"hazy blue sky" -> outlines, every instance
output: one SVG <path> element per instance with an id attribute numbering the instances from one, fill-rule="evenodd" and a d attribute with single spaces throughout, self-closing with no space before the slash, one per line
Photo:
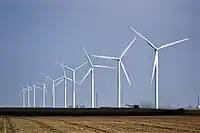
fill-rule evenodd
<path id="1" fill-rule="evenodd" d="M 200 0 L 194 0 L 130 0 L 122 1 L 116 0 L 86 0 L 82 1 L 74 0 L 68 0 L 64 1 L 60 0 L 36 0 L 32 1 L 22 0 L 2 0 L 0 3 L 0 57 L 1 64 L 0 75 L 0 106 L 21 106 L 22 97 L 18 96 L 21 90 L 20 84 L 30 84 L 34 79 L 41 82 L 46 79 L 40 75 L 41 71 L 54 79 L 62 75 L 62 68 L 54 62 L 63 60 L 70 67 L 74 68 L 83 63 L 86 59 L 80 45 L 84 45 L 89 54 L 99 54 L 104 55 L 119 56 L 134 36 L 138 37 L 123 59 L 124 64 L 129 74 L 132 84 L 131 88 L 122 72 L 122 105 L 127 103 L 132 104 L 139 104 L 145 102 L 154 103 L 154 85 L 150 83 L 154 57 L 153 50 L 138 36 L 128 27 L 133 26 L 157 46 L 188 37 L 192 37 L 189 41 L 161 50 L 159 56 L 159 93 L 160 105 L 164 106 L 181 104 L 179 106 L 197 105 L 197 96 L 200 91 L 200 63 L 199 59 L 200 55 L 200 47 L 199 42 L 200 36 Z M 95 69 L 95 90 L 99 95 L 99 106 L 117 106 L 116 74 L 116 70 Z M 90 75 L 82 84 L 76 86 L 76 94 L 77 104 L 83 104 L 90 107 Z M 56 88 L 56 104 L 60 107 L 64 105 L 63 83 Z M 80 81 L 90 66 L 88 64 L 77 72 L 77 80 Z M 115 66 L 115 62 L 91 58 L 96 63 L 104 65 Z M 51 106 L 52 84 L 48 81 L 48 106 Z M 37 106 L 41 106 L 42 91 L 37 89 Z M 68 85 L 68 104 L 71 104 L 71 82 Z M 33 98 L 31 93 L 31 105 Z M 71 76 L 70 71 L 67 75 Z"/>

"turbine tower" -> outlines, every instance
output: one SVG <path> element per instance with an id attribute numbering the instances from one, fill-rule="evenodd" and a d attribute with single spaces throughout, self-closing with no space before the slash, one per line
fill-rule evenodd
<path id="1" fill-rule="evenodd" d="M 65 67 L 60 64 L 61 63 L 55 62 L 58 64 L 61 66 L 62 66 L 63 70 L 63 73 L 64 77 L 63 75 L 64 85 L 64 107 L 67 108 L 67 80 L 69 80 L 69 79 L 66 75 Z M 63 60 L 62 59 L 62 64 L 64 64 Z M 71 78 L 70 81 L 72 81 Z"/>
<path id="2" fill-rule="evenodd" d="M 96 93 L 96 108 L 98 108 L 98 93 Z"/>
<path id="3" fill-rule="evenodd" d="M 52 101 L 52 105 L 54 109 L 55 107 L 55 88 L 58 84 L 59 83 L 61 82 L 58 82 L 55 86 L 55 82 L 60 80 L 64 77 L 56 78 L 58 79 L 54 80 L 42 73 L 40 74 L 42 75 L 48 79 L 52 82 L 52 91 L 53 95 L 52 98 L 53 96 Z"/>
<path id="4" fill-rule="evenodd" d="M 197 103 L 199 107 L 200 105 L 200 92 L 198 95 L 198 103 Z"/>
<path id="5" fill-rule="evenodd" d="M 75 100 L 76 97 L 75 88 L 75 83 L 81 84 L 80 83 L 76 81 L 76 76 L 75 78 L 76 74 L 75 76 L 76 72 L 76 70 L 80 69 L 82 67 L 89 62 L 87 60 L 86 62 L 80 65 L 74 69 L 71 68 L 65 65 L 58 62 L 55 62 L 66 68 L 70 71 L 72 72 L 72 78 L 73 85 L 73 89 L 72 94 L 73 92 L 72 97 L 72 101 L 73 103 L 72 104 L 74 109 L 75 107 L 76 100 L 75 102 L 76 98 Z M 70 80 L 71 80 L 71 79 L 67 78 Z"/>
<path id="6" fill-rule="evenodd" d="M 44 83 L 40 83 L 38 82 L 35 84 L 39 84 L 43 86 L 43 88 L 41 88 L 43 92 L 43 108 L 44 108 L 47 106 L 45 105 L 46 101 L 46 97 L 45 93 L 47 93 L 46 85 L 47 79 L 46 80 Z"/>
<path id="7" fill-rule="evenodd" d="M 22 105 L 24 109 L 25 106 L 25 97 L 26 87 L 25 89 L 21 83 L 22 90 L 19 95 L 20 97 L 22 93 Z"/>
<path id="8" fill-rule="evenodd" d="M 30 91 L 32 90 L 32 86 L 31 88 L 27 83 L 27 90 L 26 88 L 28 97 L 28 101 L 27 104 L 28 102 L 28 107 L 30 107 Z"/>
<path id="9" fill-rule="evenodd" d="M 180 40 L 170 43 L 163 45 L 159 47 L 157 47 L 152 43 L 145 37 L 142 35 L 135 29 L 131 27 L 130 27 L 133 31 L 146 41 L 150 47 L 152 47 L 154 49 L 155 55 L 153 69 L 151 80 L 151 84 L 152 83 L 154 75 L 154 73 L 156 73 L 155 78 L 155 108 L 158 109 L 159 107 L 159 101 L 158 97 L 159 99 L 158 80 L 158 63 L 159 65 L 158 60 L 158 51 L 162 49 L 176 44 L 189 40 L 191 38 L 187 38 Z"/>
<path id="10" fill-rule="evenodd" d="M 117 101 L 118 105 L 118 108 L 122 107 L 121 106 L 121 81 L 120 77 L 121 79 L 120 72 L 120 71 L 121 66 L 123 70 L 128 81 L 130 86 L 131 86 L 131 83 L 128 75 L 123 63 L 122 64 L 122 59 L 125 54 L 130 47 L 136 39 L 136 37 L 134 37 L 134 38 L 122 53 L 120 57 L 114 57 L 106 56 L 92 55 L 94 57 L 102 58 L 106 59 L 113 60 L 117 61 L 117 80 L 118 96 L 118 103 Z"/>
<path id="11" fill-rule="evenodd" d="M 34 98 L 33 96 L 34 105 L 34 109 L 35 107 L 35 100 L 36 96 L 35 89 L 38 88 L 39 88 L 39 87 L 35 85 L 34 81 L 32 82 L 33 84 L 33 92 Z"/>
<path id="12" fill-rule="evenodd" d="M 103 68 L 112 69 L 116 69 L 116 67 L 112 67 L 99 65 L 94 65 L 91 60 L 88 54 L 83 45 L 82 44 L 82 48 L 87 59 L 90 65 L 90 68 L 84 77 L 81 82 L 82 83 L 86 77 L 87 77 L 90 72 L 91 72 L 91 108 L 92 108 L 96 107 L 94 105 L 94 92 L 95 94 L 94 89 L 94 68 Z"/>

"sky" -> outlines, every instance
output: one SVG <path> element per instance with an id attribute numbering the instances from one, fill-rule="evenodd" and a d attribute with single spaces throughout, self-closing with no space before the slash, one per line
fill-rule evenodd
<path id="1" fill-rule="evenodd" d="M 200 55 L 200 46 L 198 42 L 200 33 L 200 15 L 199 0 L 161 0 L 128 0 L 124 1 L 116 0 L 103 0 L 99 1 L 95 0 L 86 0 L 82 1 L 74 0 L 36 0 L 32 1 L 22 0 L 15 1 L 9 0 L 2 0 L 0 3 L 0 59 L 1 63 L 0 72 L 0 106 L 22 106 L 22 97 L 18 97 L 22 88 L 20 84 L 32 86 L 32 81 L 44 82 L 45 78 L 39 73 L 43 73 L 55 79 L 63 75 L 62 67 L 55 63 L 56 61 L 60 62 L 63 60 L 66 65 L 72 68 L 75 68 L 87 60 L 80 45 L 83 45 L 89 54 L 106 55 L 119 57 L 122 52 L 135 36 L 136 40 L 122 59 L 131 80 L 132 86 L 129 85 L 122 70 L 121 73 L 121 103 L 123 107 L 126 104 L 142 104 L 146 103 L 154 105 L 154 84 L 150 83 L 151 76 L 154 58 L 154 51 L 146 42 L 130 29 L 131 26 L 139 31 L 152 42 L 156 46 L 160 46 L 178 40 L 190 37 L 190 40 L 161 50 L 159 52 L 159 101 L 160 107 L 177 107 L 178 104 L 183 107 L 190 105 L 194 107 L 197 105 L 197 97 L 200 90 L 200 69 L 200 63 L 199 59 Z M 98 93 L 98 100 L 99 106 L 117 106 L 117 93 L 116 70 L 97 68 L 95 71 L 95 93 Z M 89 75 L 81 85 L 76 84 L 76 104 L 90 107 L 91 99 L 91 78 Z M 56 88 L 56 107 L 64 107 L 64 83 L 60 83 Z M 94 64 L 105 65 L 115 67 L 117 62 L 102 59 L 98 59 L 90 56 Z M 79 81 L 83 78 L 89 68 L 89 63 L 76 72 L 76 80 Z M 52 85 L 50 81 L 47 82 L 47 106 L 52 106 Z M 67 104 L 71 106 L 72 100 L 72 83 L 68 81 L 67 92 Z M 42 106 L 42 89 L 36 89 L 36 107 Z M 31 106 L 33 106 L 33 92 L 31 92 Z M 71 79 L 72 75 L 68 70 L 67 74 Z"/>

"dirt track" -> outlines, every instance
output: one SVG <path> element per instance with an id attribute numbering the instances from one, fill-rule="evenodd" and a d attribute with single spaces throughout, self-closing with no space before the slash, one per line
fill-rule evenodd
<path id="1" fill-rule="evenodd" d="M 143 116 L 138 116 L 136 117 L 14 117 L 10 118 L 6 117 L 4 118 L 0 118 L 0 133 L 57 133 L 112 133 L 137 133 L 135 132 L 142 133 L 176 133 L 174 132 L 187 133 L 191 132 L 194 133 L 200 133 L 200 117 L 196 116 L 194 117 L 186 116 L 182 117 L 178 116 L 177 117 L 173 116 L 155 116 L 151 117 Z"/>

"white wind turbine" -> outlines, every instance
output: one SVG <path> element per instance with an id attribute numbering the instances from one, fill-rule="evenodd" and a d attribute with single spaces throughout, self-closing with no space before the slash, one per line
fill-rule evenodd
<path id="1" fill-rule="evenodd" d="M 52 98 L 53 96 L 52 101 L 52 105 L 54 109 L 55 107 L 55 87 L 63 81 L 61 80 L 63 77 L 58 78 L 55 80 L 54 80 L 42 73 L 40 74 L 42 75 L 48 79 L 52 82 L 52 94 L 53 92 Z M 55 83 L 56 81 L 60 81 L 59 80 L 61 81 L 56 84 Z"/>
<path id="2" fill-rule="evenodd" d="M 150 46 L 154 49 L 155 55 L 155 57 L 154 62 L 152 75 L 151 80 L 151 84 L 153 80 L 154 73 L 156 73 L 155 80 L 155 108 L 158 109 L 159 107 L 159 101 L 158 97 L 159 99 L 158 88 L 158 52 L 159 50 L 173 45 L 189 40 L 191 38 L 187 38 L 180 40 L 170 43 L 163 45 L 159 47 L 157 47 L 146 38 L 142 35 L 136 30 L 134 28 L 130 27 L 133 31 L 146 41 L 149 45 Z"/>
<path id="3" fill-rule="evenodd" d="M 36 105 L 35 100 L 36 96 L 35 89 L 38 88 L 39 88 L 39 87 L 35 85 L 34 81 L 32 82 L 33 84 L 33 93 L 34 97 L 33 95 L 34 108 L 35 108 L 35 103 Z"/>
<path id="4" fill-rule="evenodd" d="M 62 59 L 62 63 L 62 64 L 59 63 L 57 62 L 55 62 L 63 67 L 63 73 L 64 77 L 63 75 L 64 85 L 64 107 L 67 108 L 67 80 L 73 81 L 71 80 L 73 79 L 68 78 L 66 75 L 65 67 L 62 65 L 63 63 L 64 64 Z"/>
<path id="5" fill-rule="evenodd" d="M 43 88 L 41 88 L 43 92 L 43 108 L 44 108 L 47 106 L 45 105 L 46 101 L 46 91 L 47 93 L 46 84 L 47 80 L 43 83 L 38 82 L 35 84 L 39 84 L 43 86 Z"/>
<path id="6" fill-rule="evenodd" d="M 76 81 L 76 77 L 75 73 L 76 75 L 76 70 L 80 69 L 82 67 L 89 62 L 87 60 L 86 62 L 80 65 L 74 69 L 71 68 L 65 65 L 58 62 L 55 62 L 66 68 L 70 71 L 72 72 L 72 79 L 73 85 L 73 89 L 72 94 L 73 92 L 72 97 L 72 103 L 73 101 L 72 105 L 74 109 L 75 107 L 76 100 L 75 85 L 76 83 L 80 84 L 80 83 Z M 69 80 L 71 80 L 70 78 Z"/>
<path id="7" fill-rule="evenodd" d="M 22 89 L 19 95 L 20 97 L 22 93 L 22 99 L 23 109 L 25 106 L 25 97 L 26 87 L 25 89 L 21 83 L 21 85 Z"/>
<path id="8" fill-rule="evenodd" d="M 112 69 L 116 69 L 116 67 L 112 67 L 99 65 L 94 65 L 91 60 L 88 54 L 83 45 L 82 44 L 82 48 L 90 65 L 90 68 L 80 83 L 82 83 L 86 77 L 87 77 L 90 72 L 91 72 L 91 108 L 94 108 L 94 68 L 103 68 Z"/>
<path id="9" fill-rule="evenodd" d="M 26 88 L 28 97 L 28 101 L 27 104 L 28 102 L 28 107 L 30 107 L 30 91 L 32 90 L 32 86 L 31 88 L 27 83 L 27 90 Z"/>
<path id="10" fill-rule="evenodd" d="M 94 57 L 102 58 L 106 59 L 113 60 L 117 61 L 117 80 L 118 96 L 118 103 L 117 101 L 119 109 L 121 106 L 121 81 L 120 77 L 121 79 L 120 72 L 120 71 L 121 66 L 123 70 L 128 81 L 130 86 L 131 86 L 131 83 L 128 75 L 123 63 L 122 64 L 122 59 L 125 54 L 130 47 L 136 39 L 136 37 L 134 37 L 134 38 L 122 53 L 120 57 L 114 57 L 106 56 L 92 55 Z"/>

